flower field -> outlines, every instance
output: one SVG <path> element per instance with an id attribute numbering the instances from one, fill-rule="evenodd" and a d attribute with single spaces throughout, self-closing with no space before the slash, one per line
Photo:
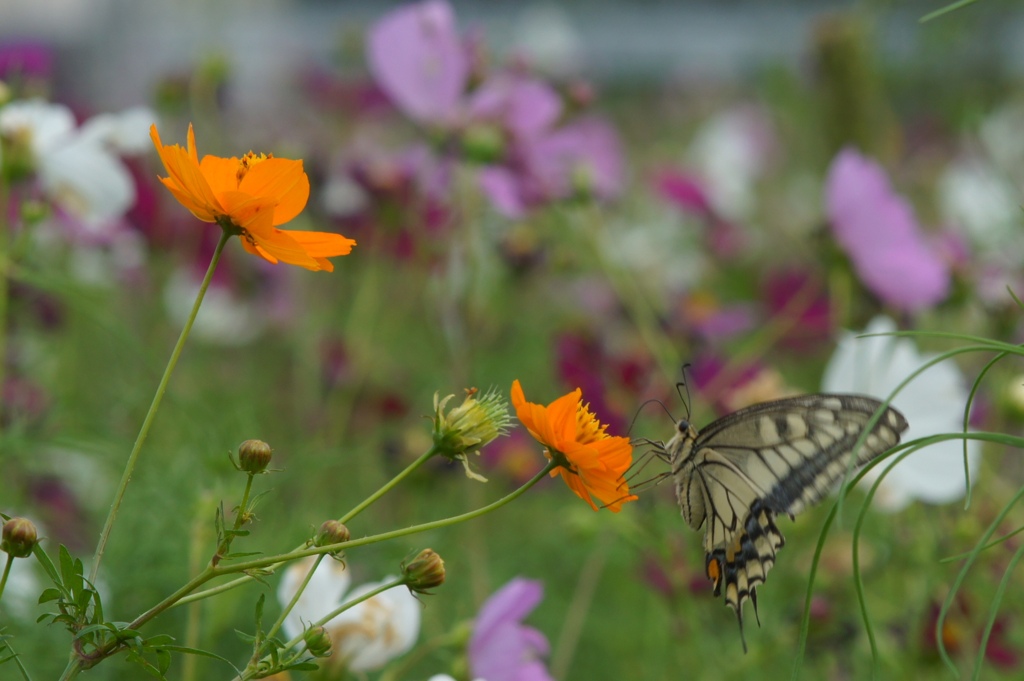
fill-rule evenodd
<path id="1" fill-rule="evenodd" d="M 1019 69 L 985 32 L 1024 16 L 996 0 L 896 12 L 874 2 L 826 12 L 807 2 L 798 62 L 762 57 L 740 74 L 680 67 L 628 78 L 599 67 L 601 48 L 572 30 L 580 3 L 545 6 L 510 42 L 501 10 L 431 0 L 329 9 L 299 2 L 251 11 L 253 50 L 184 37 L 184 26 L 135 9 L 140 38 L 154 26 L 183 40 L 177 56 L 141 38 L 95 93 L 67 41 L 42 39 L 0 13 L 0 679 L 564 681 L 602 679 L 717 679 L 1020 678 L 1024 662 L 1019 498 L 1024 497 L 1024 238 L 1024 100 Z M 220 35 L 227 9 L 199 5 L 180 12 L 209 19 L 200 36 Z M 321 34 L 330 14 L 336 43 L 329 51 L 284 36 Z M 913 47 L 894 51 L 884 40 L 885 27 L 914 35 Z"/>

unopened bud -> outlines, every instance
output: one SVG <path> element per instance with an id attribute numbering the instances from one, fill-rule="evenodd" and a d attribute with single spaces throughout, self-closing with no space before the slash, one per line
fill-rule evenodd
<path id="1" fill-rule="evenodd" d="M 407 564 L 403 564 L 402 571 L 409 589 L 418 593 L 428 593 L 428 590 L 443 584 L 445 579 L 445 569 L 444 562 L 438 554 L 431 549 L 424 549 L 411 561 Z"/>
<path id="2" fill-rule="evenodd" d="M 270 463 L 272 455 L 272 450 L 270 445 L 260 440 L 252 439 L 245 441 L 238 446 L 238 463 L 241 470 L 251 474 L 262 473 Z"/>
<path id="3" fill-rule="evenodd" d="M 345 525 L 337 520 L 328 520 L 321 524 L 315 538 L 315 546 L 323 546 L 345 542 L 350 539 L 350 531 Z"/>
<path id="4" fill-rule="evenodd" d="M 505 141 L 501 129 L 492 125 L 471 125 L 464 131 L 461 141 L 462 150 L 468 160 L 482 164 L 489 164 L 499 161 L 505 153 Z"/>
<path id="5" fill-rule="evenodd" d="M 3 526 L 0 541 L 0 548 L 11 556 L 18 558 L 28 557 L 31 553 L 38 540 L 37 530 L 32 522 L 25 518 L 16 517 L 7 521 Z"/>
<path id="6" fill-rule="evenodd" d="M 329 656 L 332 644 L 332 641 L 330 636 L 323 626 L 315 626 L 306 630 L 303 636 L 308 652 L 315 657 L 324 657 Z"/>

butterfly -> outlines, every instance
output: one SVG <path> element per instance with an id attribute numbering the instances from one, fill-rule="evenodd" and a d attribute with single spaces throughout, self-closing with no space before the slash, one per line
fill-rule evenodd
<path id="1" fill-rule="evenodd" d="M 676 435 L 665 445 L 681 513 L 688 525 L 697 531 L 704 525 L 705 571 L 718 597 L 724 591 L 725 601 L 737 614 L 744 651 L 743 604 L 750 599 L 758 622 L 756 589 L 765 579 L 785 541 L 774 520 L 781 513 L 793 517 L 828 494 L 852 466 L 855 470 L 897 444 L 908 425 L 904 415 L 890 406 L 884 410 L 858 449 L 854 449 L 873 414 L 883 405 L 879 400 L 867 396 L 840 394 L 811 394 L 756 404 L 720 418 L 698 432 L 686 419 L 678 422 Z"/>

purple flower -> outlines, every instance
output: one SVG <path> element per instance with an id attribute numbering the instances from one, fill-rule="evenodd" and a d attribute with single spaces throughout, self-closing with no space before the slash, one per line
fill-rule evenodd
<path id="1" fill-rule="evenodd" d="M 367 41 L 367 57 L 370 69 L 376 81 L 397 107 L 417 123 L 446 127 L 452 125 L 459 114 L 459 107 L 469 78 L 470 62 L 457 32 L 454 14 L 449 4 L 443 0 L 429 0 L 399 8 L 387 14 L 371 27 Z"/>
<path id="2" fill-rule="evenodd" d="M 858 276 L 866 287 L 884 302 L 904 312 L 917 312 L 941 302 L 948 294 L 950 283 L 948 266 L 929 245 L 921 232 L 909 203 L 892 190 L 884 170 L 876 163 L 847 147 L 836 156 L 829 170 L 825 191 L 827 211 L 836 240 L 849 257 Z"/>
<path id="3" fill-rule="evenodd" d="M 540 657 L 548 653 L 549 645 L 544 635 L 536 629 L 524 625 L 520 622 L 538 605 L 543 596 L 543 588 L 540 582 L 521 578 L 514 578 L 490 597 L 483 605 L 476 620 L 468 648 L 469 665 L 473 678 L 480 678 L 489 681 L 553 681 Z"/>

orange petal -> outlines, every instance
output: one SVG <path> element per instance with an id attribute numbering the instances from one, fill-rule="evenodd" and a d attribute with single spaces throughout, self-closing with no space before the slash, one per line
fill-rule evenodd
<path id="1" fill-rule="evenodd" d="M 356 241 L 335 233 L 323 232 L 288 230 L 287 234 L 300 243 L 311 256 L 321 258 L 341 256 L 349 254 Z"/>
<path id="2" fill-rule="evenodd" d="M 273 227 L 272 222 L 275 203 L 273 199 L 268 197 L 253 198 L 240 192 L 226 192 L 221 198 L 232 220 L 238 227 L 242 228 L 257 247 L 257 254 L 266 257 L 265 253 L 280 261 L 301 266 L 313 270 L 322 270 L 320 263 L 306 252 L 303 247 L 286 233 Z"/>
<path id="3" fill-rule="evenodd" d="M 271 158 L 255 164 L 245 175 L 238 186 L 238 190 L 251 195 L 273 197 L 277 202 L 273 224 L 277 226 L 286 223 L 298 215 L 306 205 L 310 191 L 309 179 L 303 169 L 302 161 L 279 158 Z"/>
<path id="4" fill-rule="evenodd" d="M 219 195 L 229 191 L 238 191 L 238 184 L 237 173 L 239 166 L 239 158 L 223 158 L 207 154 L 200 163 L 200 169 L 215 194 Z"/>
<path id="5" fill-rule="evenodd" d="M 182 201 L 196 216 L 205 221 L 212 221 L 215 214 L 222 213 L 220 204 L 210 188 L 199 167 L 187 151 L 178 145 L 164 146 L 154 123 L 150 130 L 151 138 L 171 181 L 181 193 L 190 195 L 191 199 L 188 203 Z M 194 148 L 194 137 L 190 128 L 190 143 Z M 171 189 L 171 184 L 163 183 Z"/>

